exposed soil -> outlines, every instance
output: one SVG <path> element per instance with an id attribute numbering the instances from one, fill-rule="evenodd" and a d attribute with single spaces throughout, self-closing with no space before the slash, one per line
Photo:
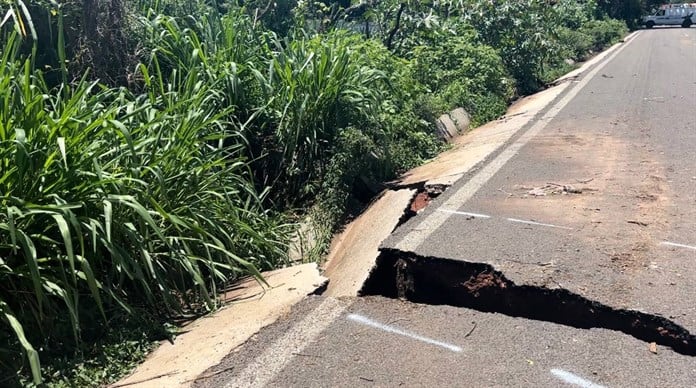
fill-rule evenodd
<path id="1" fill-rule="evenodd" d="M 417 213 L 426 207 L 431 201 L 430 195 L 426 192 L 419 192 L 415 197 L 412 202 L 409 209 L 412 213 Z"/>
<path id="2" fill-rule="evenodd" d="M 416 189 L 417 191 L 407 208 L 405 209 L 404 213 L 397 224 L 395 229 L 407 222 L 410 219 L 414 217 L 429 205 L 432 201 L 434 199 L 441 195 L 450 186 L 441 184 L 429 185 L 421 184 L 423 185 L 417 185 Z"/>

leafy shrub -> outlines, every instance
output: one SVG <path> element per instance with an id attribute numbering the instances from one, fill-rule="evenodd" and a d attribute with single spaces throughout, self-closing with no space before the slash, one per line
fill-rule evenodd
<path id="1" fill-rule="evenodd" d="M 581 27 L 581 32 L 588 35 L 592 42 L 592 49 L 598 51 L 608 46 L 617 42 L 627 34 L 628 30 L 625 23 L 618 20 L 610 19 L 608 20 L 595 20 L 589 21 Z"/>
<path id="2" fill-rule="evenodd" d="M 496 50 L 488 46 L 478 43 L 473 33 L 445 36 L 435 44 L 415 48 L 413 56 L 415 78 L 430 89 L 444 105 L 445 112 L 457 107 L 465 107 L 472 115 L 474 125 L 483 123 L 504 113 L 508 102 L 513 95 L 514 84 Z"/>
<path id="3" fill-rule="evenodd" d="M 430 93 L 429 88 L 418 79 L 415 70 L 417 61 L 393 55 L 381 42 L 373 39 L 359 40 L 354 36 L 356 40 L 350 45 L 356 49 L 356 58 L 365 66 L 375 69 L 384 75 L 383 82 L 372 86 L 381 91 L 378 114 L 360 125 L 364 132 L 370 133 L 383 150 L 377 154 L 383 154 L 389 167 L 380 179 L 392 179 L 397 174 L 421 164 L 425 160 L 434 157 L 444 147 L 434 136 L 434 118 L 443 111 L 444 104 L 438 107 L 433 106 L 423 107 L 418 104 Z"/>
<path id="4" fill-rule="evenodd" d="M 579 30 L 575 30 L 563 27 L 558 30 L 558 38 L 559 46 L 563 47 L 560 52 L 563 59 L 571 59 L 575 61 L 581 61 L 585 59 L 594 45 L 591 36 L 584 32 Z"/>
<path id="5" fill-rule="evenodd" d="M 587 0 L 583 1 L 573 0 L 557 0 L 551 10 L 555 13 L 556 17 L 555 23 L 560 26 L 573 30 L 577 30 L 588 22 L 594 19 L 598 11 L 597 0 Z"/>
<path id="6" fill-rule="evenodd" d="M 593 52 L 599 51 L 610 45 L 615 43 L 621 39 L 627 32 L 626 26 L 623 22 L 615 20 L 593 20 L 586 22 L 577 30 L 564 27 L 560 28 L 557 33 L 557 43 L 559 47 L 560 56 L 548 61 L 552 68 L 556 68 L 560 70 L 553 73 L 560 76 L 564 69 L 564 60 L 569 59 L 576 61 L 583 61 Z"/>
<path id="7" fill-rule="evenodd" d="M 475 29 L 484 43 L 499 50 L 502 58 L 509 72 L 516 81 L 519 93 L 526 94 L 535 92 L 542 84 L 540 77 L 544 64 L 554 54 L 553 32 L 556 26 L 555 15 L 553 7 L 549 7 L 546 1 L 538 0 L 507 1 L 500 3 L 481 0 L 476 0 L 466 14 L 466 19 Z"/>

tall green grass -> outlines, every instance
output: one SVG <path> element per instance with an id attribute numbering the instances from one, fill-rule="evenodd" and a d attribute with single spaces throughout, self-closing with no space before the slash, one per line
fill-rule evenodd
<path id="1" fill-rule="evenodd" d="M 393 77 L 376 67 L 353 35 L 338 32 L 319 36 L 301 34 L 283 41 L 263 29 L 241 10 L 222 16 L 213 11 L 196 16 L 170 17 L 153 11 L 132 20 L 145 53 L 142 64 L 129 71 L 136 88 L 108 88 L 84 74 L 82 79 L 69 83 L 70 63 L 62 46 L 58 48 L 63 82 L 53 89 L 14 37 L 2 47 L 0 77 L 0 221 L 0 334 L 1 371 L 14 371 L 28 364 L 36 384 L 42 380 L 39 356 L 80 351 L 80 346 L 108 323 L 115 312 L 145 309 L 164 317 L 214 309 L 219 285 L 246 274 L 262 280 L 259 271 L 284 266 L 291 224 L 266 209 L 287 210 L 301 204 L 323 202 L 322 235 L 327 239 L 346 206 L 353 185 L 368 179 L 380 182 L 439 149 L 427 128 L 411 111 L 398 114 L 400 93 Z"/>
<path id="2" fill-rule="evenodd" d="M 248 140 L 247 153 L 251 159 L 257 185 L 270 187 L 273 201 L 281 206 L 293 206 L 315 197 L 328 170 L 331 158 L 341 151 L 338 140 L 344 132 L 355 129 L 386 147 L 389 136 L 384 120 L 385 102 L 393 98 L 389 77 L 364 59 L 359 51 L 360 41 L 348 33 L 338 32 L 314 36 L 298 31 L 293 38 L 281 39 L 255 25 L 242 10 L 221 16 L 213 12 L 193 17 L 176 18 L 158 15 L 142 19 L 147 43 L 160 67 L 199 74 L 220 93 L 218 100 L 225 106 L 231 107 L 232 119 Z M 386 149 L 381 152 L 386 159 Z"/>
<path id="3" fill-rule="evenodd" d="M 267 176 L 286 193 L 313 194 L 311 183 L 316 181 L 326 172 L 329 156 L 337 151 L 335 145 L 341 133 L 349 128 L 364 125 L 380 113 L 380 99 L 384 94 L 380 87 L 386 85 L 386 76 L 376 69 L 361 65 L 347 38 L 339 33 L 320 37 L 296 39 L 283 46 L 276 46 L 272 57 L 267 60 L 264 68 L 254 71 L 261 87 L 263 99 L 269 101 L 267 116 L 274 130 L 272 134 L 277 146 L 269 149 L 278 166 L 270 171 L 276 170 L 276 176 Z M 376 132 L 380 129 L 363 126 L 362 131 Z"/>
<path id="4" fill-rule="evenodd" d="M 40 72 L 32 69 L 30 59 L 19 59 L 17 39 L 10 39 L 2 49 L 0 72 L 0 256 L 0 340 L 26 353 L 35 383 L 41 382 L 38 348 L 75 347 L 80 343 L 83 329 L 106 324 L 106 312 L 115 308 L 130 310 L 132 305 L 146 305 L 164 315 L 177 315 L 184 311 L 215 308 L 216 287 L 225 281 L 249 274 L 262 280 L 258 270 L 276 267 L 284 260 L 287 227 L 262 208 L 263 195 L 255 189 L 244 153 L 245 140 L 239 129 L 228 120 L 230 108 L 220 104 L 220 95 L 198 73 L 175 71 L 165 77 L 155 64 L 140 67 L 146 93 L 136 96 L 124 89 L 107 89 L 84 79 L 73 86 L 64 84 L 60 90 L 49 90 Z M 83 321 L 82 314 L 92 317 L 95 311 L 101 312 L 101 322 Z M 73 345 L 64 340 L 67 326 Z M 3 354 L 13 354 L 13 348 L 1 350 Z"/>

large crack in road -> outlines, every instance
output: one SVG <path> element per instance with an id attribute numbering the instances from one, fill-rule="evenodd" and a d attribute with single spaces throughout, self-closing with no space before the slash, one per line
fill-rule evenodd
<path id="1" fill-rule="evenodd" d="M 489 264 L 420 256 L 416 254 L 395 249 L 382 249 L 375 266 L 360 292 L 360 296 L 375 295 L 406 300 L 414 303 L 463 307 L 485 312 L 494 312 L 511 316 L 551 322 L 582 329 L 601 328 L 619 331 L 641 340 L 666 346 L 681 354 L 696 356 L 696 337 L 683 327 L 661 316 L 633 310 L 617 309 L 586 298 L 562 288 L 554 289 L 537 286 L 516 284 Z"/>

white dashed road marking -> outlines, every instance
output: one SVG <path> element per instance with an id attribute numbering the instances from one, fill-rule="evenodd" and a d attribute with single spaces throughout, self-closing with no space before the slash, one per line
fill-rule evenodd
<path id="1" fill-rule="evenodd" d="M 683 244 L 676 243 L 664 241 L 659 245 L 662 245 L 674 247 L 683 248 L 692 250 L 696 250 L 696 246 L 692 246 Z"/>
<path id="2" fill-rule="evenodd" d="M 443 212 L 445 213 L 461 215 L 470 216 L 476 218 L 482 218 L 486 219 L 491 218 L 491 216 L 482 214 L 468 212 L 456 211 L 444 209 L 437 209 L 437 211 Z"/>
<path id="3" fill-rule="evenodd" d="M 507 221 L 531 225 L 549 227 L 561 229 L 572 230 L 572 228 L 563 226 L 559 226 L 551 224 L 541 223 L 533 221 L 523 220 L 512 218 L 507 218 Z"/>
<path id="4" fill-rule="evenodd" d="M 560 369 L 552 369 L 551 372 L 554 376 L 567 383 L 573 385 L 584 388 L 605 388 L 604 386 L 596 384 L 592 382 L 574 374 Z"/>
<path id="5" fill-rule="evenodd" d="M 358 314 L 351 314 L 346 317 L 352 321 L 379 329 L 391 333 L 408 337 L 409 338 L 444 348 L 453 352 L 461 352 L 462 348 L 458 346 L 436 340 L 407 332 L 395 327 L 377 322 Z"/>
<path id="6" fill-rule="evenodd" d="M 538 222 L 518 219 L 514 218 L 506 218 L 506 220 L 510 222 L 521 223 L 531 225 L 549 227 L 570 230 L 574 229 L 573 228 Z M 457 211 L 445 209 L 437 209 L 437 211 L 450 214 L 467 216 L 475 218 L 489 219 L 493 216 L 471 212 Z"/>

